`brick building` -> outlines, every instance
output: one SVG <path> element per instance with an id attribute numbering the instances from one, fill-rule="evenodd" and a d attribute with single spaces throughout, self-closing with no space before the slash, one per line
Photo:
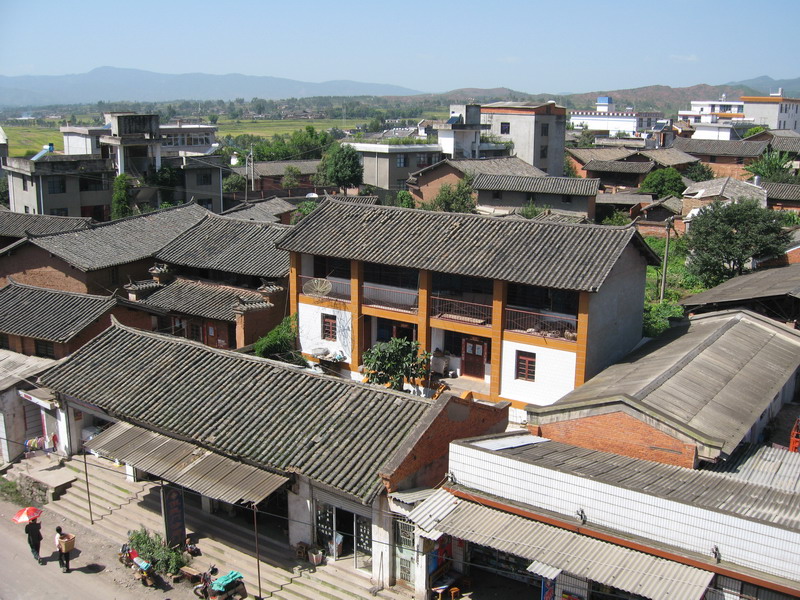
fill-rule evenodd
<path id="1" fill-rule="evenodd" d="M 679 137 L 674 140 L 673 147 L 697 158 L 703 164 L 709 167 L 718 178 L 729 177 L 741 180 L 749 179 L 753 175 L 744 169 L 744 167 L 758 160 L 767 149 L 769 145 L 769 141 L 727 140 L 701 140 Z"/>

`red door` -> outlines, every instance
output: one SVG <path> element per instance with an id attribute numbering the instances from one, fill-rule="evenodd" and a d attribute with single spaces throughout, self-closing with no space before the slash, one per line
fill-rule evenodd
<path id="1" fill-rule="evenodd" d="M 480 378 L 483 379 L 485 375 L 485 366 L 487 345 L 485 341 L 479 338 L 465 338 L 462 343 L 462 375 Z"/>

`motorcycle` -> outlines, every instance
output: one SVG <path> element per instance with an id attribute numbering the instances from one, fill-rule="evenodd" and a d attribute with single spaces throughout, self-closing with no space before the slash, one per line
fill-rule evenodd
<path id="1" fill-rule="evenodd" d="M 193 588 L 194 594 L 201 598 L 216 600 L 225 600 L 237 595 L 241 598 L 247 598 L 247 593 L 242 574 L 236 571 L 231 571 L 227 574 L 214 580 L 213 578 L 218 572 L 215 566 L 211 565 L 207 571 L 201 574 L 200 579 L 200 583 Z"/>
<path id="2" fill-rule="evenodd" d="M 136 550 L 126 543 L 122 545 L 118 554 L 118 559 L 124 566 L 129 567 L 134 570 L 134 577 L 142 582 L 144 586 L 155 587 L 157 584 L 157 576 L 152 564 L 141 558 Z"/>

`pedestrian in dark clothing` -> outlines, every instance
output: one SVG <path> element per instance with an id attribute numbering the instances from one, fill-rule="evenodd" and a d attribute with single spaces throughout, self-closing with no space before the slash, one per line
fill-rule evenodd
<path id="1" fill-rule="evenodd" d="M 56 527 L 55 543 L 58 553 L 59 565 L 64 573 L 68 573 L 70 571 L 69 566 L 70 552 L 61 550 L 63 547 L 61 542 L 66 540 L 68 536 L 62 532 L 62 528 L 59 526 Z"/>
<path id="2" fill-rule="evenodd" d="M 27 523 L 25 527 L 25 532 L 27 535 L 27 540 L 33 556 L 40 564 L 44 564 L 44 562 L 40 556 L 40 547 L 42 539 L 41 528 L 41 524 L 34 518 Z"/>

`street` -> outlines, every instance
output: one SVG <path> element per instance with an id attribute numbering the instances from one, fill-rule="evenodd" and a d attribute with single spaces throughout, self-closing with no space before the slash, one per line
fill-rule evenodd
<path id="1" fill-rule="evenodd" d="M 88 529 L 45 509 L 41 518 L 43 539 L 40 553 L 46 564 L 40 566 L 33 558 L 29 549 L 23 525 L 13 523 L 11 519 L 20 507 L 0 499 L 0 537 L 5 541 L 0 546 L 0 564 L 4 565 L 0 579 L 0 600 L 28 600 L 32 598 L 58 598 L 96 600 L 187 600 L 195 597 L 189 583 L 165 584 L 166 589 L 154 589 L 145 587 L 133 578 L 132 570 L 124 568 L 117 560 L 118 545 Z M 59 525 L 67 532 L 77 535 L 76 549 L 71 552 L 70 573 L 61 573 L 54 544 L 55 527 Z"/>

